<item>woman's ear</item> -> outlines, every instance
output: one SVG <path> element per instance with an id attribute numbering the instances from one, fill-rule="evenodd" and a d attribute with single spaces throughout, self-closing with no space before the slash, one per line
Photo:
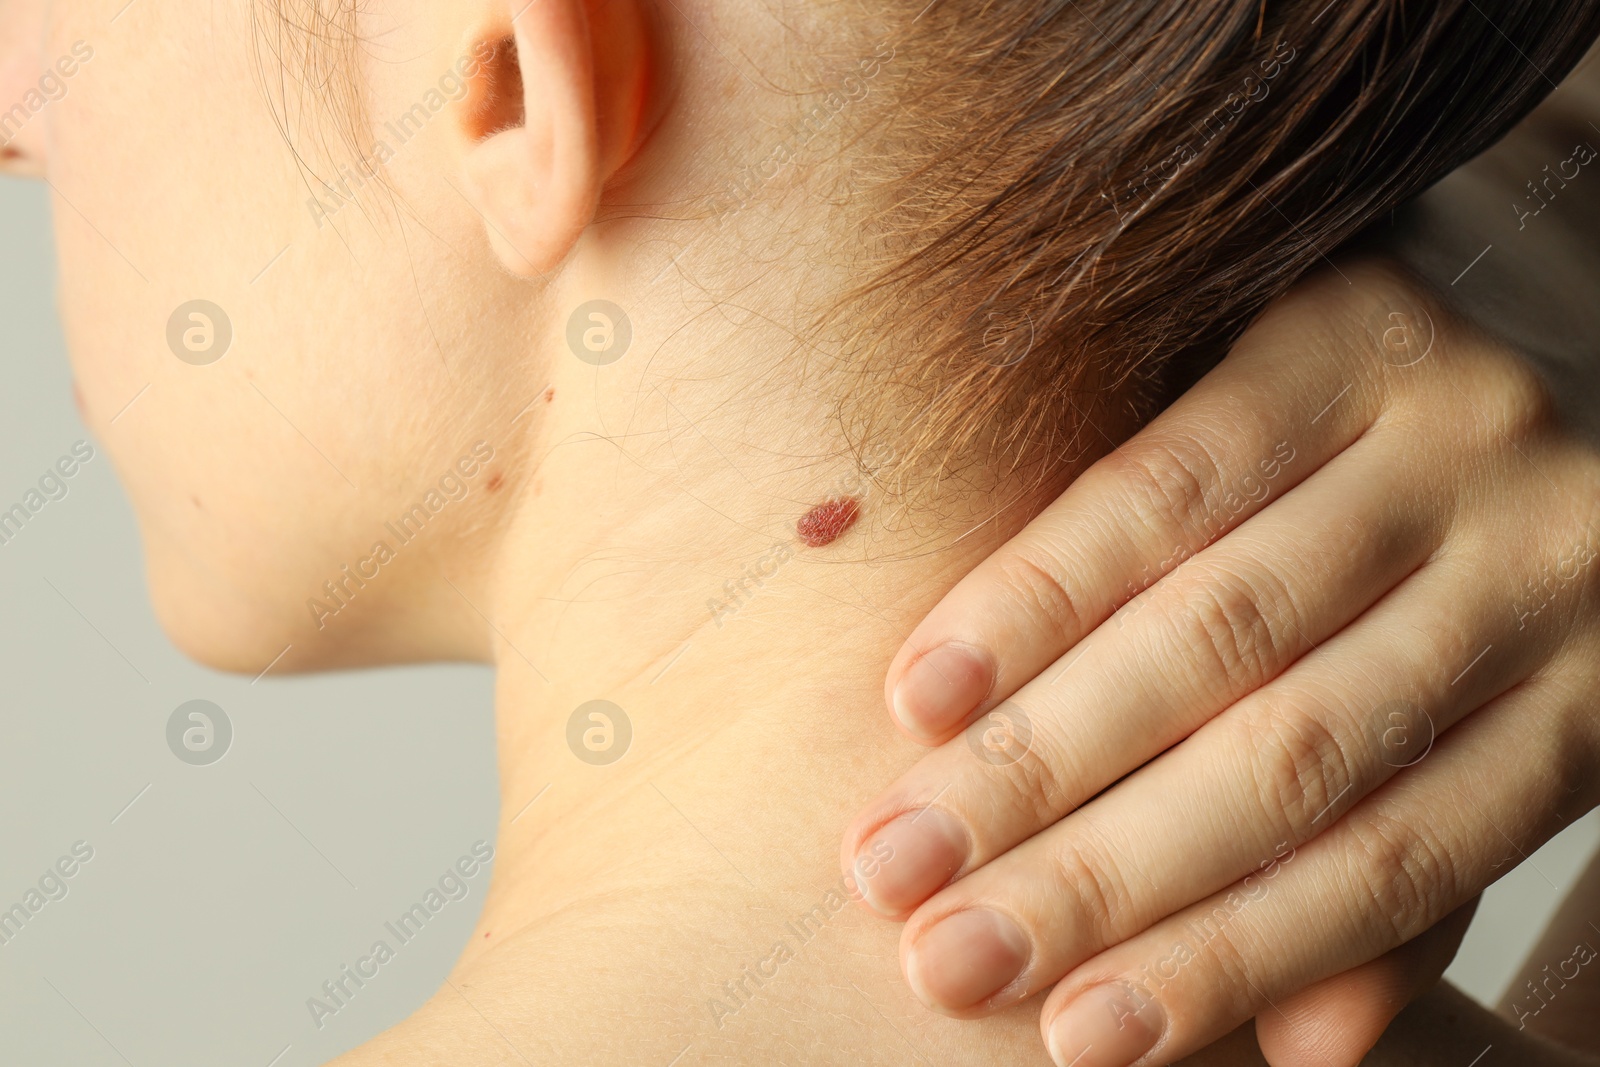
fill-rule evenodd
<path id="1" fill-rule="evenodd" d="M 44 175 L 44 145 L 43 119 L 39 114 L 53 98 L 52 87 L 62 84 L 54 72 L 46 68 L 42 50 L 47 6 L 45 0 L 3 0 L 0 4 L 0 173 L 35 177 Z"/>
<path id="2" fill-rule="evenodd" d="M 486 223 L 486 235 L 506 269 L 521 276 L 542 275 L 559 265 L 595 216 L 605 186 L 638 152 L 660 112 L 661 41 L 646 0 L 495 0 L 507 4 L 474 35 L 472 53 L 476 61 L 462 122 L 469 146 L 463 158 L 465 193 Z"/>

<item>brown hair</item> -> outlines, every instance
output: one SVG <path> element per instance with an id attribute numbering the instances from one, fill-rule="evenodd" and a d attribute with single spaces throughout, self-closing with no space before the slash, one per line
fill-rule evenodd
<path id="1" fill-rule="evenodd" d="M 1502 136 L 1577 62 L 1600 31 L 1600 2 L 1497 0 L 933 0 L 898 48 L 912 72 L 898 84 L 891 150 L 873 152 L 881 200 L 873 229 L 878 258 L 870 280 L 850 296 L 860 314 L 848 343 L 863 353 L 864 391 L 875 401 L 849 413 L 862 435 L 894 426 L 897 439 L 944 471 L 985 441 L 1018 457 L 1072 458 L 1070 444 L 1050 436 L 1082 425 L 1104 397 L 1134 395 L 1145 408 L 1216 360 L 1265 303 L 1380 215 L 1410 198 Z"/>
<path id="2" fill-rule="evenodd" d="M 273 118 L 308 182 L 315 177 L 302 153 L 307 137 L 313 138 L 316 150 L 323 156 L 340 159 L 361 157 L 369 144 L 363 133 L 365 89 L 361 67 L 362 41 L 358 25 L 361 0 L 249 0 L 255 77 L 267 99 Z M 339 138 L 338 146 L 329 145 L 324 139 L 330 132 Z"/>
<path id="3" fill-rule="evenodd" d="M 995 455 L 1044 470 L 1077 454 L 1061 432 L 1081 432 L 1112 398 L 1131 398 L 1143 414 L 1214 361 L 1268 301 L 1371 222 L 1496 141 L 1556 85 L 1600 32 L 1600 0 L 913 0 L 887 11 L 882 0 L 814 0 L 819 18 L 859 26 L 895 24 L 863 66 L 877 100 L 846 149 L 857 203 L 865 202 L 863 283 L 818 318 L 817 333 L 838 342 L 859 385 L 841 419 L 863 452 L 889 445 L 897 462 L 872 468 L 906 481 L 959 468 L 966 457 Z M 335 116 L 347 148 L 361 148 L 358 0 L 252 0 L 261 77 L 290 142 L 309 125 L 304 89 Z"/>

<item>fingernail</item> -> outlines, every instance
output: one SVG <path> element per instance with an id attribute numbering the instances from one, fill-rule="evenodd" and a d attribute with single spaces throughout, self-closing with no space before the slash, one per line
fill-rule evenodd
<path id="1" fill-rule="evenodd" d="M 959 725 L 989 693 L 993 684 L 994 672 L 988 657 L 972 647 L 955 643 L 945 643 L 925 653 L 910 666 L 895 687 L 892 700 L 895 716 L 904 728 L 921 738 L 933 740 Z"/>
<path id="2" fill-rule="evenodd" d="M 1018 978 L 1031 956 L 1031 944 L 1011 919 L 997 912 L 980 908 L 954 913 L 924 933 L 907 957 L 907 977 L 918 996 L 930 1006 L 952 1010 L 968 1009 L 990 999 Z"/>
<path id="3" fill-rule="evenodd" d="M 1128 1067 L 1155 1046 L 1164 1029 L 1164 1014 L 1153 998 L 1139 994 L 1131 988 L 1115 984 L 1107 984 L 1090 988 L 1072 999 L 1049 1026 L 1048 1043 L 1050 1054 L 1057 1067 Z"/>
<path id="4" fill-rule="evenodd" d="M 874 910 L 885 916 L 903 915 L 917 907 L 949 881 L 965 862 L 970 850 L 965 831 L 953 817 L 938 808 L 927 808 L 898 817 L 882 828 L 874 840 L 858 854 L 851 870 L 864 899 Z"/>

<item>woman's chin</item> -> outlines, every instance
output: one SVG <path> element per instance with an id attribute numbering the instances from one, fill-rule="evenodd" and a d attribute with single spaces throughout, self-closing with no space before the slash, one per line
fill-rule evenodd
<path id="1" fill-rule="evenodd" d="M 394 632 L 395 614 L 382 612 L 376 604 L 363 611 L 343 611 L 335 620 L 318 619 L 304 603 L 286 603 L 282 598 L 236 592 L 223 597 L 194 579 L 192 571 L 175 572 L 152 566 L 148 569 L 150 598 L 157 621 L 168 639 L 186 658 L 213 670 L 255 677 L 267 673 L 278 675 L 385 666 L 422 661 L 482 659 L 459 649 L 410 640 L 413 635 Z"/>
<path id="2" fill-rule="evenodd" d="M 274 674 L 314 670 L 327 665 L 320 659 L 337 650 L 333 643 L 308 640 L 305 621 L 292 606 L 234 594 L 225 596 L 195 580 L 193 573 L 178 574 L 153 562 L 147 569 L 150 599 L 158 623 L 169 640 L 185 657 L 205 667 L 224 672 L 257 676 L 270 668 Z"/>

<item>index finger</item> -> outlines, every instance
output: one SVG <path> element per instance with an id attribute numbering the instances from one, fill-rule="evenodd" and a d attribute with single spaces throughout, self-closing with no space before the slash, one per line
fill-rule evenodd
<path id="1" fill-rule="evenodd" d="M 1385 366 L 1402 364 L 1431 341 L 1435 316 L 1380 266 L 1318 277 L 1282 299 L 1243 336 L 1225 360 L 1149 426 L 1099 460 L 1018 535 L 966 576 L 918 625 L 897 654 L 886 678 L 886 700 L 901 728 L 919 742 L 938 744 L 1031 680 L 1141 591 L 1300 482 L 1362 435 L 1382 408 Z"/>

